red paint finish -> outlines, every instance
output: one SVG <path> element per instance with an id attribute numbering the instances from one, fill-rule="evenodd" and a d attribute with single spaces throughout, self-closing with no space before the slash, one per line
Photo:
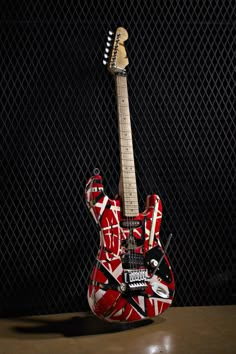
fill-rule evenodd
<path id="1" fill-rule="evenodd" d="M 141 290 L 122 292 L 121 287 L 125 282 L 122 258 L 127 252 L 127 247 L 124 246 L 127 241 L 132 229 L 132 235 L 135 239 L 134 254 L 141 254 L 145 261 L 146 252 L 152 248 L 157 247 L 162 250 L 159 236 L 162 214 L 162 205 L 158 195 L 152 195 L 147 197 L 146 206 L 146 210 L 130 220 L 141 220 L 141 225 L 136 228 L 125 228 L 120 226 L 120 220 L 129 221 L 129 218 L 123 218 L 121 211 L 121 199 L 114 200 L 110 199 L 104 194 L 102 181 L 102 177 L 98 175 L 90 178 L 86 185 L 85 197 L 87 205 L 100 228 L 100 246 L 96 260 L 90 279 L 88 290 L 88 301 L 93 313 L 99 317 L 108 321 L 135 321 L 151 317 L 155 317 L 167 309 L 172 304 L 174 293 L 174 280 L 173 273 L 166 255 L 163 260 L 166 264 L 170 277 L 169 281 L 166 282 L 163 275 L 158 274 L 158 269 L 153 277 L 151 269 L 146 263 L 138 266 L 134 259 L 128 269 L 142 270 L 147 272 L 146 287 Z M 157 213 L 154 231 L 154 237 L 153 244 L 149 247 L 149 240 L 155 203 L 158 203 Z"/>

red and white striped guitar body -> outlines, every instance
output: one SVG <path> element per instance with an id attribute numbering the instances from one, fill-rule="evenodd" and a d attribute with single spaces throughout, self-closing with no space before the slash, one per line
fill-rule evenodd
<path id="1" fill-rule="evenodd" d="M 104 194 L 101 176 L 97 175 L 89 179 L 86 186 L 85 197 L 87 205 L 100 228 L 100 246 L 95 265 L 92 271 L 88 289 L 88 301 L 92 311 L 99 317 L 111 321 L 135 321 L 157 316 L 164 311 L 171 305 L 174 294 L 174 277 L 169 262 L 161 245 L 159 236 L 162 214 L 162 206 L 160 198 L 156 195 L 147 196 L 146 209 L 143 213 L 139 212 L 131 126 L 129 107 L 126 68 L 128 61 L 123 41 L 128 39 L 128 32 L 120 26 L 116 31 L 109 58 L 108 69 L 115 76 L 117 105 L 120 155 L 120 164 L 121 168 L 119 190 L 119 199 L 110 199 Z M 108 40 L 111 40 L 109 32 Z"/>
<path id="2" fill-rule="evenodd" d="M 157 195 L 151 195 L 147 197 L 146 206 L 146 210 L 135 218 L 129 219 L 123 218 L 121 212 L 121 199 L 116 200 L 110 199 L 104 194 L 101 176 L 93 176 L 87 183 L 86 192 L 86 198 L 87 204 L 94 218 L 99 225 L 100 229 L 100 246 L 95 265 L 92 272 L 88 289 L 88 301 L 92 311 L 99 317 L 111 321 L 135 321 L 156 316 L 164 311 L 171 305 L 174 294 L 174 277 L 168 260 L 165 254 L 158 272 L 152 274 L 153 268 L 149 262 L 154 259 L 159 260 L 163 255 L 163 251 L 159 237 L 159 233 L 162 215 L 162 206 L 161 201 Z M 125 241 L 129 240 L 131 229 L 136 245 L 130 257 L 131 261 L 129 265 L 130 269 L 125 268 L 125 262 L 121 260 L 129 256 Z M 125 270 L 137 276 L 130 284 L 126 284 L 125 274 Z M 155 222 L 153 244 L 149 251 L 149 242 L 153 219 Z M 128 287 L 138 283 L 145 283 L 146 286 L 136 290 Z M 146 275 L 146 279 L 140 280 L 139 274 Z M 139 226 L 130 228 L 129 224 Z M 139 261 L 143 258 L 143 264 Z M 122 224 L 128 227 L 121 227 Z"/>

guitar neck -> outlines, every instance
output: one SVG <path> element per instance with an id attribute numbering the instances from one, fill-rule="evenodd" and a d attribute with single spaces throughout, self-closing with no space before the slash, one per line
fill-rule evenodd
<path id="1" fill-rule="evenodd" d="M 138 201 L 136 179 L 134 158 L 133 149 L 132 135 L 130 115 L 129 108 L 128 93 L 127 82 L 127 77 L 123 75 L 118 74 L 115 76 L 116 86 L 117 105 L 118 117 L 119 138 L 120 152 L 120 169 L 121 167 L 120 175 L 119 194 L 122 199 L 123 215 L 127 217 L 134 217 L 139 214 Z"/>

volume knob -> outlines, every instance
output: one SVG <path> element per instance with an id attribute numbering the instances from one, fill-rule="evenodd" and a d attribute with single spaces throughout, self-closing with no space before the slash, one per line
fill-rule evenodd
<path id="1" fill-rule="evenodd" d="M 151 259 L 150 261 L 150 265 L 152 268 L 156 268 L 158 265 L 158 261 L 155 259 Z"/>

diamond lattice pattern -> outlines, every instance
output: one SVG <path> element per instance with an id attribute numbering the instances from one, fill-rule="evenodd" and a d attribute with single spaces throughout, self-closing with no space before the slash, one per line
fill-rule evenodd
<path id="1" fill-rule="evenodd" d="M 114 82 L 101 63 L 108 30 L 121 25 L 128 29 L 129 35 L 126 47 L 129 58 L 128 79 L 140 209 L 144 208 L 145 196 L 157 192 L 162 198 L 164 209 L 161 239 L 164 244 L 170 232 L 175 236 L 168 252 L 175 274 L 176 292 L 174 306 L 228 304 L 235 301 L 235 250 L 233 242 L 235 135 L 235 110 L 233 90 L 234 82 L 233 76 L 235 59 L 235 1 L 106 1 L 5 1 L 1 2 L 0 39 L 1 43 L 0 60 L 1 131 L 2 164 L 1 173 L 1 208 L 0 283 L 0 314 L 66 312 L 88 309 L 86 293 L 89 276 L 96 254 L 99 242 L 98 230 L 86 208 L 83 197 L 85 182 L 93 173 L 94 167 L 98 167 L 103 175 L 106 192 L 112 197 L 117 193 L 119 176 L 119 157 Z"/>

